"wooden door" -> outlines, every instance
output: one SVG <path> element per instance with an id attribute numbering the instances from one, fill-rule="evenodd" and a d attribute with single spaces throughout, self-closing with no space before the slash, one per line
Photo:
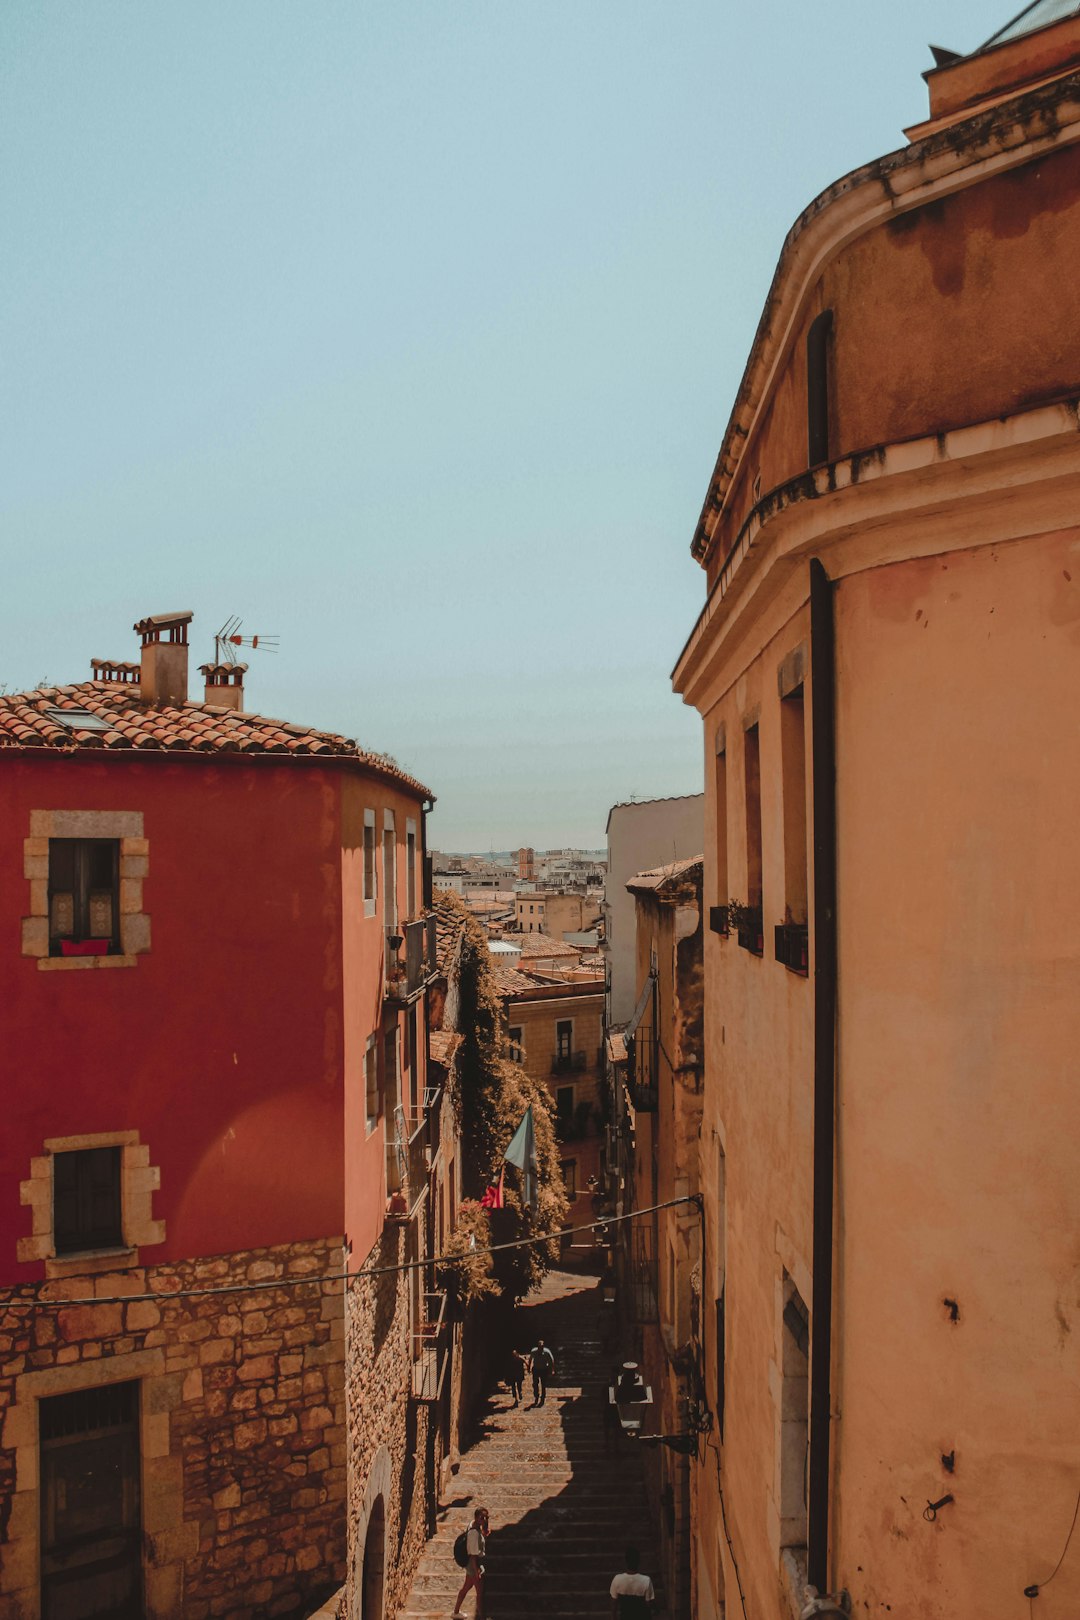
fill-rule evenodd
<path id="1" fill-rule="evenodd" d="M 138 1383 L 132 1382 L 48 1398 L 40 1402 L 42 1532 L 41 1551 L 42 1620 L 142 1620 L 142 1598 L 139 1466 Z"/>

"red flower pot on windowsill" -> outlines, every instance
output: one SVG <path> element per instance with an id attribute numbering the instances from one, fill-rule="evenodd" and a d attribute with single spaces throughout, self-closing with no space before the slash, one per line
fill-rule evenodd
<path id="1" fill-rule="evenodd" d="M 79 941 L 64 939 L 61 943 L 61 956 L 69 957 L 107 954 L 109 949 L 109 940 L 91 939 Z"/>

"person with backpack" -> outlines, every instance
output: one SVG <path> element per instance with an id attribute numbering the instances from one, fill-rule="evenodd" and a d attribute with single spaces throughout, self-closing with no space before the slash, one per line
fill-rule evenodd
<path id="1" fill-rule="evenodd" d="M 547 1386 L 554 1374 L 555 1368 L 554 1355 L 540 1338 L 530 1354 L 534 1399 L 534 1406 L 542 1406 L 545 1402 Z"/>
<path id="2" fill-rule="evenodd" d="M 456 1620 L 461 1620 L 461 1605 L 470 1589 L 474 1589 L 476 1594 L 476 1620 L 484 1620 L 484 1557 L 486 1553 L 486 1541 L 489 1530 L 489 1518 L 486 1508 L 476 1507 L 471 1525 L 468 1529 L 456 1538 L 454 1546 L 455 1561 L 466 1570 L 465 1580 L 457 1596 L 454 1613 Z"/>
<path id="3" fill-rule="evenodd" d="M 612 1610 L 613 1620 L 650 1620 L 655 1600 L 655 1592 L 651 1579 L 639 1571 L 640 1557 L 636 1546 L 630 1544 L 625 1551 L 626 1569 L 613 1578 L 610 1590 L 613 1606 Z"/>

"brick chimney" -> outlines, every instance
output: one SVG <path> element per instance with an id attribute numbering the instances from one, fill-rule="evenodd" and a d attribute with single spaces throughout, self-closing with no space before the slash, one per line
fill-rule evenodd
<path id="1" fill-rule="evenodd" d="M 142 638 L 140 683 L 140 696 L 143 703 L 177 706 L 187 702 L 188 650 L 188 628 L 194 613 L 187 611 L 149 616 L 135 624 L 134 629 Z"/>
<path id="2" fill-rule="evenodd" d="M 239 711 L 243 710 L 244 687 L 243 682 L 248 666 L 243 663 L 218 663 L 199 666 L 205 681 L 205 704 Z"/>

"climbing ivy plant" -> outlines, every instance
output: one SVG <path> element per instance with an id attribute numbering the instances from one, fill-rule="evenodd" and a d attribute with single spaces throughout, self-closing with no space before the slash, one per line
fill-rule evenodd
<path id="1" fill-rule="evenodd" d="M 492 1255 L 486 1275 L 494 1289 L 481 1285 L 468 1235 L 471 1231 L 477 1248 L 555 1232 L 566 1224 L 568 1207 L 555 1128 L 553 1102 L 546 1084 L 502 1056 L 501 1006 L 485 934 L 474 916 L 456 895 L 441 896 L 439 908 L 444 920 L 459 929 L 457 1031 L 464 1037 L 458 1056 L 458 1079 L 455 1099 L 459 1112 L 463 1157 L 463 1192 L 476 1206 L 488 1186 L 497 1183 L 506 1149 L 528 1107 L 532 1107 L 537 1153 L 538 1197 L 535 1215 L 524 1203 L 518 1170 L 507 1166 L 504 1182 L 504 1209 L 463 1211 L 466 1233 L 459 1222 L 464 1251 L 456 1286 L 469 1298 L 492 1290 L 517 1300 L 535 1287 L 558 1256 L 558 1240 L 509 1249 Z"/>

